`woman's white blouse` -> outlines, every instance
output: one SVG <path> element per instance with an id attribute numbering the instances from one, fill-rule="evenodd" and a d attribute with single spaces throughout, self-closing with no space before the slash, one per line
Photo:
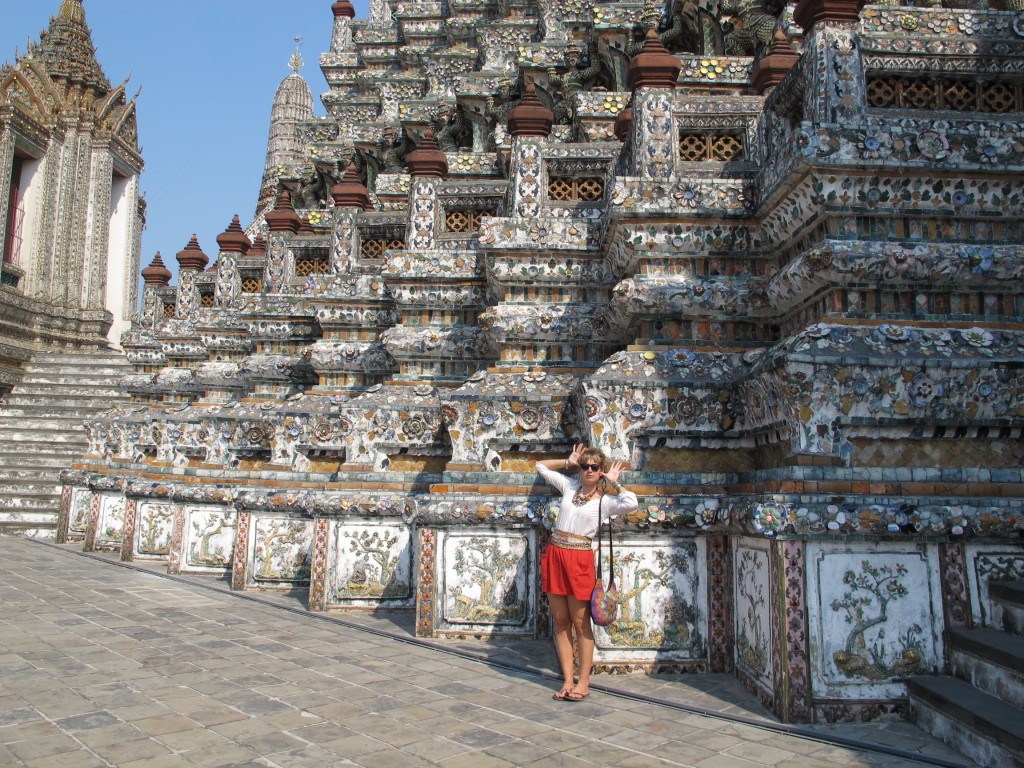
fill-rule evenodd
<path id="1" fill-rule="evenodd" d="M 573 496 L 582 487 L 578 478 L 572 478 L 538 463 L 536 469 L 546 482 L 562 494 L 559 513 L 555 526 L 556 530 L 593 538 L 597 535 L 599 524 L 598 518 L 600 505 L 600 522 L 604 522 L 621 514 L 625 514 L 638 508 L 638 500 L 636 494 L 623 488 L 617 495 L 605 494 L 603 503 L 599 502 L 599 497 L 596 493 L 587 503 L 581 506 L 575 506 L 572 502 Z"/>

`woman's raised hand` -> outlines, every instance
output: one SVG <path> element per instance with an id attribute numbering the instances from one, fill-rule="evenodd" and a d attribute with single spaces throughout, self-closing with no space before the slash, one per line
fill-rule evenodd
<path id="1" fill-rule="evenodd" d="M 616 462 L 612 462 L 608 470 L 602 473 L 607 482 L 613 485 L 617 482 L 621 472 L 628 468 L 628 466 L 625 462 L 617 461 Z"/>
<path id="2" fill-rule="evenodd" d="M 573 450 L 567 460 L 567 469 L 572 469 L 574 470 L 579 469 L 580 459 L 587 448 L 585 444 L 580 443 L 575 445 Z"/>

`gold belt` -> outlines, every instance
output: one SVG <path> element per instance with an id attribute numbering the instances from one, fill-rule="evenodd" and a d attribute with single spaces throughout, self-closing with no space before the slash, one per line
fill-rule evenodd
<path id="1" fill-rule="evenodd" d="M 558 530 L 554 530 L 551 536 L 551 543 L 561 548 L 576 550 L 592 550 L 592 538 Z"/>

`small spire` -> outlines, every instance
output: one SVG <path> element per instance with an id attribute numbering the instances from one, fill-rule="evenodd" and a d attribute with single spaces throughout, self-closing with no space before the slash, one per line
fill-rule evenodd
<path id="1" fill-rule="evenodd" d="M 238 253 L 245 256 L 251 247 L 251 242 L 242 229 L 238 215 L 234 215 L 232 220 L 227 229 L 216 238 L 219 247 L 222 252 L 227 252 Z"/>
<path id="2" fill-rule="evenodd" d="M 364 210 L 372 210 L 372 206 L 367 189 L 360 179 L 356 165 L 352 161 L 339 183 L 333 186 L 331 192 L 336 207 L 352 207 Z"/>
<path id="3" fill-rule="evenodd" d="M 209 258 L 202 250 L 198 242 L 197 235 L 193 234 L 189 242 L 183 250 L 177 253 L 176 257 L 179 264 L 180 270 L 193 270 L 199 272 L 203 271 L 209 262 Z"/>
<path id="4" fill-rule="evenodd" d="M 517 106 L 510 111 L 508 117 L 508 126 L 511 136 L 530 137 L 547 137 L 550 133 L 553 124 L 554 116 L 552 111 L 541 103 L 536 93 L 535 85 L 532 79 L 527 78 L 523 97 Z"/>
<path id="5" fill-rule="evenodd" d="M 427 127 L 424 132 L 422 140 L 416 149 L 409 153 L 405 159 L 405 164 L 411 175 L 415 177 L 430 177 L 443 178 L 449 171 L 446 155 L 441 149 L 431 129 Z"/>
<path id="6" fill-rule="evenodd" d="M 262 234 L 259 234 L 253 241 L 250 249 L 247 255 L 250 258 L 267 256 L 267 244 Z"/>
<path id="7" fill-rule="evenodd" d="M 292 204 L 290 193 L 286 188 L 282 188 L 278 196 L 276 206 L 266 214 L 264 218 L 271 232 L 286 232 L 297 233 L 301 225 L 301 221 Z"/>
<path id="8" fill-rule="evenodd" d="M 149 266 L 140 272 L 146 285 L 156 285 L 165 286 L 169 285 L 172 275 L 165 265 L 162 259 L 161 253 L 158 251 Z"/>
<path id="9" fill-rule="evenodd" d="M 298 74 L 304 68 L 304 61 L 300 53 L 300 49 L 302 40 L 301 36 L 295 36 L 294 40 L 296 44 L 296 47 L 290 59 L 289 65 L 294 74 Z"/>

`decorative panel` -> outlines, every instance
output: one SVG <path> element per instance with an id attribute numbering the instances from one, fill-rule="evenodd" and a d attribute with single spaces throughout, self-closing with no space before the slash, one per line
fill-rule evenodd
<path id="1" fill-rule="evenodd" d="M 491 634 L 533 636 L 536 626 L 536 600 L 534 575 L 536 571 L 536 535 L 533 529 L 486 531 L 444 529 L 438 532 L 437 558 L 439 612 L 435 634 Z"/>
<path id="2" fill-rule="evenodd" d="M 620 597 L 620 609 L 616 622 L 606 627 L 595 627 L 595 663 L 663 665 L 667 662 L 699 662 L 694 670 L 706 671 L 708 656 L 707 631 L 708 617 L 707 590 L 704 580 L 707 569 L 706 543 L 703 539 L 672 537 L 616 535 L 614 570 Z M 602 570 L 607 575 L 607 547 Z"/>
<path id="3" fill-rule="evenodd" d="M 174 509 L 171 503 L 147 500 L 140 500 L 138 504 L 133 551 L 133 559 L 166 559 L 170 553 L 173 528 Z"/>
<path id="4" fill-rule="evenodd" d="M 307 518 L 253 513 L 248 530 L 248 554 L 247 585 L 263 588 L 291 588 L 309 584 L 312 557 L 313 521 Z"/>
<path id="5" fill-rule="evenodd" d="M 414 599 L 413 582 L 413 542 L 414 530 L 406 524 L 374 521 L 346 520 L 333 520 L 329 526 L 327 582 L 325 601 L 327 607 L 411 607 Z"/>
<path id="6" fill-rule="evenodd" d="M 81 540 L 85 538 L 88 529 L 90 505 L 92 494 L 91 489 L 75 487 L 72 491 L 68 521 L 67 540 Z"/>
<path id="7" fill-rule="evenodd" d="M 737 667 L 765 691 L 770 692 L 773 685 L 773 649 L 771 639 L 771 577 L 770 560 L 767 542 L 755 541 L 736 542 L 734 551 L 735 575 L 734 591 L 735 619 L 735 660 Z"/>
<path id="8" fill-rule="evenodd" d="M 967 567 L 973 617 L 976 626 L 990 627 L 992 608 L 988 588 L 990 582 L 1024 581 L 1024 551 L 1018 546 L 1003 545 L 970 545 L 966 547 Z"/>
<path id="9" fill-rule="evenodd" d="M 811 632 L 812 685 L 816 704 L 822 699 L 836 700 L 893 699 L 906 695 L 901 678 L 943 667 L 941 591 L 936 547 L 923 544 L 889 545 L 808 545 L 808 604 Z"/>
<path id="10" fill-rule="evenodd" d="M 99 513 L 96 528 L 94 549 L 120 549 L 124 530 L 126 501 L 123 495 L 119 493 L 100 493 Z"/>
<path id="11" fill-rule="evenodd" d="M 224 572 L 230 569 L 233 554 L 236 519 L 236 514 L 233 509 L 212 505 L 189 505 L 184 508 L 184 518 L 182 547 L 184 555 L 181 565 L 181 572 Z"/>

